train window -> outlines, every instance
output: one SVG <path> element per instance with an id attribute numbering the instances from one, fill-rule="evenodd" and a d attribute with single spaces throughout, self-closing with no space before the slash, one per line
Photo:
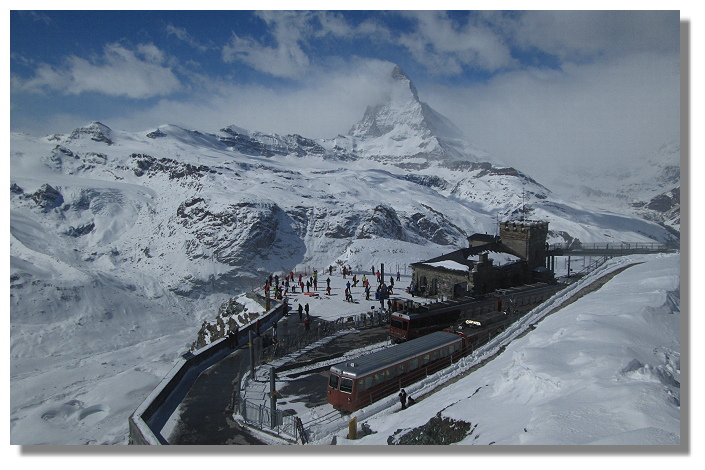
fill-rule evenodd
<path id="1" fill-rule="evenodd" d="M 440 352 L 440 357 L 443 358 L 447 357 L 449 354 L 449 349 L 447 348 L 443 348 Z"/>
<path id="2" fill-rule="evenodd" d="M 422 364 L 423 366 L 427 365 L 430 361 L 430 356 L 429 354 L 425 354 L 422 358 Z"/>
<path id="3" fill-rule="evenodd" d="M 409 370 L 411 371 L 417 369 L 419 366 L 419 362 L 418 358 L 414 359 L 409 362 Z"/>
<path id="4" fill-rule="evenodd" d="M 406 364 L 400 364 L 398 367 L 398 375 L 403 375 L 405 372 L 406 374 Z"/>
<path id="5" fill-rule="evenodd" d="M 383 372 L 379 372 L 374 374 L 374 384 L 375 386 L 380 384 L 384 382 L 384 374 Z"/>
<path id="6" fill-rule="evenodd" d="M 340 381 L 340 391 L 343 392 L 348 393 L 352 393 L 353 385 L 353 381 L 352 379 L 343 377 Z"/>
<path id="7" fill-rule="evenodd" d="M 394 318 L 392 316 L 390 326 L 393 328 L 402 329 L 403 323 L 400 319 Z"/>
<path id="8" fill-rule="evenodd" d="M 388 380 L 392 379 L 396 377 L 397 373 L 396 367 L 392 367 L 386 371 L 386 379 Z"/>
<path id="9" fill-rule="evenodd" d="M 431 354 L 431 362 L 438 360 L 439 356 L 439 351 L 433 351 Z"/>
<path id="10" fill-rule="evenodd" d="M 374 383 L 374 379 L 373 376 L 369 376 L 365 378 L 365 389 L 371 389 Z"/>
<path id="11" fill-rule="evenodd" d="M 338 376 L 334 374 L 330 374 L 329 385 L 332 389 L 337 389 L 338 387 L 339 378 Z"/>
<path id="12" fill-rule="evenodd" d="M 409 323 L 408 321 L 404 321 L 403 324 L 403 330 L 409 330 Z"/>
<path id="13" fill-rule="evenodd" d="M 359 392 L 363 392 L 365 389 L 366 391 L 365 382 L 366 382 L 364 378 L 357 381 L 357 391 Z"/>

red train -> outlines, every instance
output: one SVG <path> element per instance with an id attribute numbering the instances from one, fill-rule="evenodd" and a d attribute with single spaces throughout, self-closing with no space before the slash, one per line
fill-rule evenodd
<path id="1" fill-rule="evenodd" d="M 355 411 L 394 393 L 426 376 L 449 366 L 498 334 L 521 315 L 547 299 L 564 286 L 557 284 L 535 284 L 496 292 L 494 296 L 489 298 L 431 304 L 421 311 L 409 313 L 402 311 L 392 314 L 390 328 L 400 343 L 380 351 L 332 366 L 329 373 L 327 388 L 327 400 L 335 409 Z"/>
<path id="2" fill-rule="evenodd" d="M 554 284 L 538 283 L 519 287 L 497 290 L 491 296 L 482 299 L 468 298 L 439 302 L 423 305 L 410 301 L 405 302 L 403 310 L 392 313 L 390 317 L 390 336 L 394 342 L 401 342 L 421 337 L 432 332 L 442 330 L 451 326 L 461 324 L 478 316 L 504 312 L 513 316 L 522 315 L 549 298 L 556 292 L 564 287 L 562 284 Z"/>
<path id="3" fill-rule="evenodd" d="M 509 316 L 499 311 L 477 317 L 464 325 L 461 331 L 448 330 L 434 332 L 419 338 L 398 344 L 371 354 L 332 366 L 329 373 L 327 388 L 327 401 L 337 410 L 355 411 L 394 393 L 425 377 L 449 366 L 471 352 L 503 330 L 511 321 Z"/>
<path id="4" fill-rule="evenodd" d="M 327 388 L 327 400 L 335 409 L 355 411 L 396 392 L 428 375 L 446 367 L 467 353 L 466 339 L 463 335 L 450 332 L 439 331 L 415 340 L 393 346 L 380 351 L 332 366 L 330 370 Z"/>

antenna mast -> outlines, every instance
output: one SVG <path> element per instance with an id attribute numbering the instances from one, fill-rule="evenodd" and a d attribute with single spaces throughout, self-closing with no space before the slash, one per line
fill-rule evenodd
<path id="1" fill-rule="evenodd" d="M 525 221 L 526 208 L 525 203 L 525 188 L 523 184 L 522 187 L 522 203 L 521 212 L 522 222 Z"/>

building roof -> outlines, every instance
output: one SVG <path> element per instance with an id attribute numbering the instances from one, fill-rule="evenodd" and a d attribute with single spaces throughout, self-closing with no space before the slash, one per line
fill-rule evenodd
<path id="1" fill-rule="evenodd" d="M 472 270 L 476 264 L 480 262 L 480 255 L 486 253 L 489 259 L 493 260 L 494 266 L 500 266 L 521 261 L 521 257 L 506 252 L 501 250 L 501 245 L 497 244 L 492 244 L 460 249 L 438 257 L 416 263 L 412 263 L 412 267 L 424 266 L 428 268 L 462 272 L 468 272 Z"/>
<path id="2" fill-rule="evenodd" d="M 495 236 L 496 235 L 484 234 L 476 233 L 468 237 L 469 240 L 478 241 L 484 241 L 489 243 L 493 243 L 497 241 L 499 237 Z"/>
<path id="3" fill-rule="evenodd" d="M 502 252 L 488 251 L 487 253 L 489 259 L 493 260 L 494 265 L 500 266 L 517 262 L 522 260 L 522 258 L 513 254 Z M 479 262 L 479 255 L 475 256 L 477 257 L 473 257 L 472 261 Z"/>

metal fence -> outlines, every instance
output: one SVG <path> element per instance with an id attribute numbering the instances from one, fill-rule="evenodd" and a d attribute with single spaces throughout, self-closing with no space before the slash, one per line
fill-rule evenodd
<path id="1" fill-rule="evenodd" d="M 357 329 L 383 325 L 389 322 L 389 312 L 377 310 L 377 311 L 345 316 L 333 321 L 329 321 L 321 320 L 311 326 L 310 330 L 296 335 L 290 335 L 278 338 L 276 343 L 263 348 L 259 353 L 259 363 L 266 363 L 300 350 L 322 339 L 330 336 L 344 329 L 357 328 Z"/>
<path id="2" fill-rule="evenodd" d="M 310 330 L 298 335 L 284 336 L 275 343 L 256 352 L 257 363 L 263 364 L 300 350 L 322 339 L 330 336 L 344 329 L 374 327 L 388 323 L 389 312 L 378 310 L 377 311 L 345 316 L 333 321 L 321 321 L 312 326 Z M 240 396 L 239 386 L 235 388 L 232 400 L 232 409 L 240 414 L 247 424 L 258 429 L 305 443 L 307 439 L 303 424 L 298 416 L 284 410 L 275 410 L 273 414 L 271 408 L 266 402 L 245 399 Z M 245 372 L 241 368 L 240 377 Z"/>
<path id="3" fill-rule="evenodd" d="M 245 399 L 239 401 L 239 412 L 245 422 L 258 429 L 272 433 L 278 436 L 284 436 L 292 439 L 298 441 L 306 442 L 306 437 L 300 419 L 291 412 L 283 410 L 275 410 L 273 414 L 271 409 L 266 403 L 258 403 Z"/>
<path id="4" fill-rule="evenodd" d="M 572 243 L 560 243 L 547 245 L 547 249 L 550 251 L 562 250 L 568 252 L 610 251 L 627 253 L 631 252 L 646 253 L 654 253 L 670 251 L 679 248 L 679 242 L 660 243 L 654 242 L 614 242 L 592 243 L 585 243 L 576 242 Z"/>

